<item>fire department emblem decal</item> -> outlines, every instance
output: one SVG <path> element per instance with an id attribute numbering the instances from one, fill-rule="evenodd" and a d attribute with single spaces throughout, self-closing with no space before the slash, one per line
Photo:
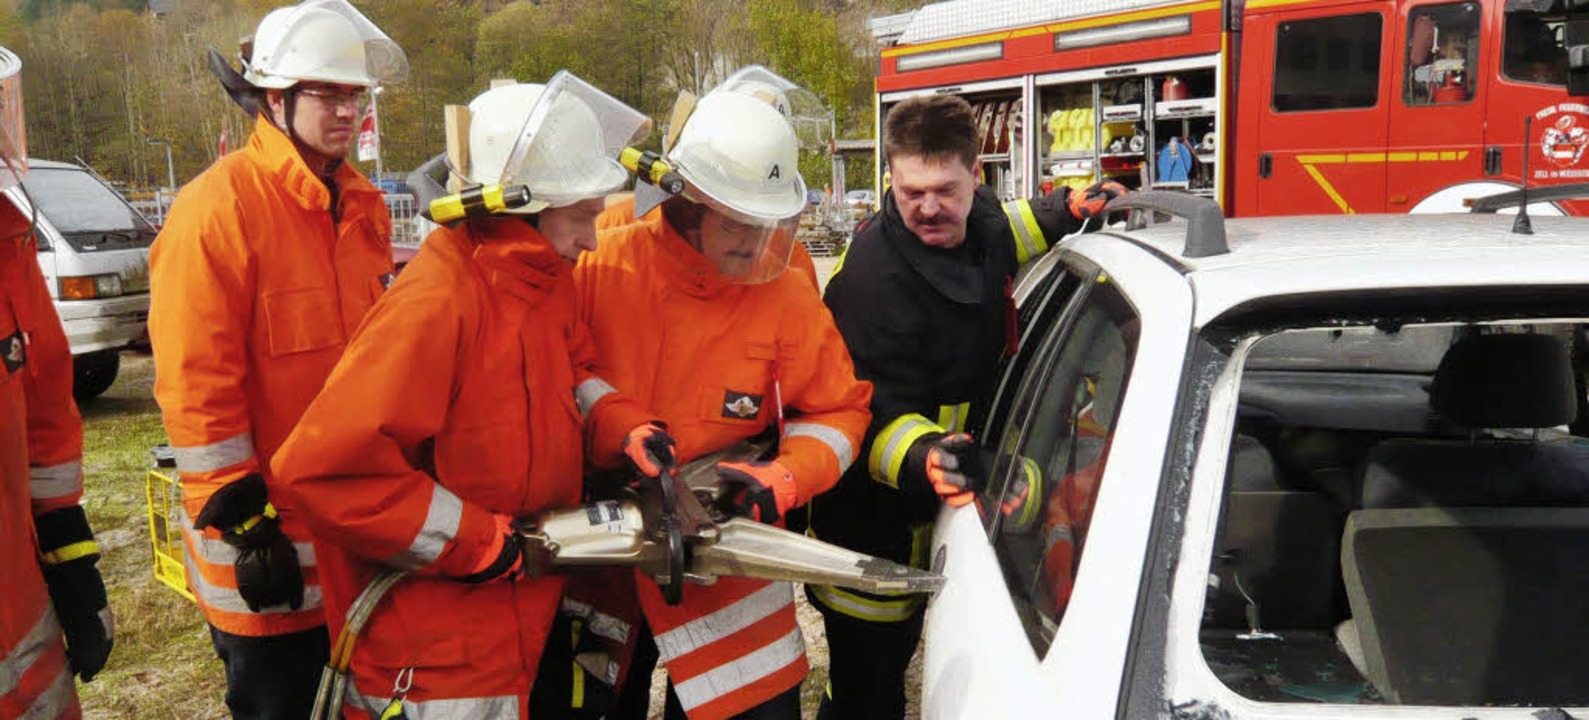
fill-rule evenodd
<path id="1" fill-rule="evenodd" d="M 1549 127 L 1544 130 L 1541 140 L 1541 149 L 1544 155 L 1559 167 L 1567 167 L 1575 165 L 1581 160 L 1589 143 L 1589 132 L 1576 122 L 1574 115 L 1564 113 Z"/>
<path id="2" fill-rule="evenodd" d="M 25 345 L 22 334 L 20 332 L 8 337 L 0 339 L 0 360 L 2 360 L 7 372 L 15 372 L 25 364 Z"/>
<path id="3" fill-rule="evenodd" d="M 759 412 L 763 399 L 762 395 L 755 395 L 727 390 L 724 397 L 722 417 L 734 419 L 753 419 Z"/>
<path id="4" fill-rule="evenodd" d="M 1534 123 L 1536 127 L 1544 126 L 1538 137 L 1539 151 L 1550 163 L 1561 170 L 1549 171 L 1542 170 L 1532 173 L 1536 179 L 1578 177 L 1589 175 L 1589 170 L 1567 170 L 1579 165 L 1589 148 L 1589 106 L 1575 103 L 1564 103 L 1545 108 L 1534 115 Z"/>

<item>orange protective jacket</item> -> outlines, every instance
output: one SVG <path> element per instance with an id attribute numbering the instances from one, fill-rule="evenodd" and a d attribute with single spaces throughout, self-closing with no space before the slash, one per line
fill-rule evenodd
<path id="1" fill-rule="evenodd" d="M 525 718 L 527 699 L 563 588 L 559 575 L 473 586 L 458 581 L 494 551 L 495 515 L 521 516 L 579 504 L 582 478 L 581 418 L 574 400 L 575 382 L 589 378 L 589 338 L 575 320 L 572 269 L 530 224 L 510 216 L 434 231 L 362 327 L 322 391 L 272 465 L 316 539 L 331 631 L 339 633 L 349 606 L 377 571 L 390 566 L 413 571 L 382 602 L 356 645 L 348 707 L 378 717 L 390 701 L 398 672 L 415 668 L 405 704 L 410 718 L 447 710 L 446 717 Z"/>
<path id="2" fill-rule="evenodd" d="M 0 199 L 0 578 L 4 578 L 6 600 L 0 604 L 0 717 L 79 718 L 81 713 L 61 633 L 40 569 L 40 553 L 33 518 L 78 503 L 82 493 L 82 424 L 72 396 L 72 361 L 67 341 L 38 265 L 36 245 L 22 238 L 29 224 L 10 202 Z"/>
<path id="3" fill-rule="evenodd" d="M 155 390 L 183 484 L 185 556 L 189 583 L 210 624 L 230 634 L 261 636 L 299 632 L 324 624 L 315 556 L 295 507 L 278 493 L 267 464 L 325 381 L 351 334 L 391 279 L 390 218 L 377 189 L 346 163 L 335 172 L 336 195 L 307 167 L 286 134 L 261 118 L 247 147 L 224 157 L 182 189 L 151 252 L 151 306 L 149 326 L 156 364 Z M 216 489 L 249 473 L 264 473 L 286 534 L 295 541 L 306 584 L 303 608 L 294 612 L 285 605 L 250 612 L 235 587 L 234 552 L 213 528 L 198 534 L 190 523 Z"/>
<path id="4" fill-rule="evenodd" d="M 580 311 L 597 343 L 597 372 L 650 412 L 581 392 L 580 403 L 591 408 L 585 429 L 590 456 L 598 465 L 617 465 L 626 433 L 641 421 L 660 417 L 677 442 L 680 462 L 721 450 L 777 426 L 776 398 L 781 394 L 786 416 L 778 460 L 793 473 L 801 503 L 832 486 L 849 464 L 870 420 L 871 385 L 855 379 L 850 358 L 828 312 L 806 278 L 790 272 L 762 285 L 731 284 L 654 211 L 635 223 L 602 233 L 597 251 L 584 255 L 576 271 Z M 688 586 L 681 606 L 666 606 L 654 581 L 640 580 L 640 601 L 684 708 L 692 720 L 724 719 L 757 706 L 798 684 L 808 670 L 790 584 L 725 578 L 710 586 Z"/>

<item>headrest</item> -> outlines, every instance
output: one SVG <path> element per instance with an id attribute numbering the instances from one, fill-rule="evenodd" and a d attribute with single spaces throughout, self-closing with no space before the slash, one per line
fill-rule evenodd
<path id="1" fill-rule="evenodd" d="M 1450 421 L 1471 428 L 1540 428 L 1568 424 L 1575 418 L 1576 406 L 1569 354 L 1564 344 L 1555 336 L 1532 334 L 1477 335 L 1461 340 L 1447 351 L 1434 375 L 1429 391 L 1431 408 Z"/>

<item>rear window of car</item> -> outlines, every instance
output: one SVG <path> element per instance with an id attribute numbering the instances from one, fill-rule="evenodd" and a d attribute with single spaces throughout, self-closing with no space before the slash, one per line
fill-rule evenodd
<path id="1" fill-rule="evenodd" d="M 119 195 L 84 170 L 32 168 L 22 182 L 29 196 L 49 221 L 75 250 L 82 252 L 146 248 L 152 244 L 157 233 L 150 223 Z"/>

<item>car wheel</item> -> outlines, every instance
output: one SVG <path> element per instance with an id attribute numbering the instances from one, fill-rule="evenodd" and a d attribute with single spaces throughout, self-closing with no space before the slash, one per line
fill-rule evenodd
<path id="1" fill-rule="evenodd" d="M 74 370 L 73 396 L 79 403 L 93 399 L 108 390 L 113 383 L 119 371 L 119 351 L 107 350 L 80 355 L 73 358 Z"/>

